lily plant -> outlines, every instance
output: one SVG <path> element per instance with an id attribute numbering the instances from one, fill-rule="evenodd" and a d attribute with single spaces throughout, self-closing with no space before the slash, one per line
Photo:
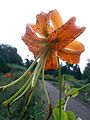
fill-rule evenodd
<path id="1" fill-rule="evenodd" d="M 71 112 L 67 112 L 66 109 L 67 103 L 70 97 L 73 96 L 73 97 L 76 96 L 76 95 L 79 90 L 80 89 L 70 89 L 70 87 L 67 83 L 65 86 L 66 91 L 65 96 L 66 94 L 65 98 L 62 98 L 61 93 L 62 95 L 62 89 L 63 85 L 62 78 L 60 71 L 61 71 L 60 64 L 60 60 L 63 60 L 71 64 L 78 64 L 80 60 L 80 56 L 83 51 L 84 53 L 85 48 L 83 44 L 81 42 L 77 41 L 77 37 L 81 35 L 85 30 L 85 27 L 82 27 L 75 25 L 76 17 L 71 17 L 65 24 L 63 21 L 58 11 L 57 10 L 53 10 L 48 13 L 41 12 L 41 13 L 36 16 L 36 24 L 27 24 L 26 27 L 26 31 L 24 35 L 23 34 L 22 39 L 27 46 L 29 50 L 33 53 L 35 60 L 23 75 L 19 78 L 11 83 L 8 84 L 4 86 L 1 86 L 0 89 L 1 91 L 16 84 L 21 81 L 26 77 L 28 76 L 28 78 L 24 85 L 12 96 L 7 100 L 3 102 L 3 105 L 6 106 L 10 105 L 16 101 L 20 98 L 29 90 L 30 90 L 29 96 L 28 98 L 24 112 L 25 113 L 32 97 L 37 81 L 40 75 L 42 76 L 42 78 L 43 88 L 44 88 L 48 103 L 48 107 L 49 107 L 47 116 L 45 119 L 45 120 L 49 120 L 50 117 L 52 113 L 52 111 L 55 119 L 56 120 L 75 120 L 74 114 Z M 44 79 L 44 71 L 51 69 L 58 70 L 59 88 L 59 99 L 57 104 L 54 108 L 52 105 L 50 101 L 48 93 L 46 87 Z M 29 77 L 28 74 L 32 69 L 33 68 L 37 61 L 38 61 L 37 65 L 33 71 Z M 70 119 L 70 116 L 73 116 L 72 119 Z"/>

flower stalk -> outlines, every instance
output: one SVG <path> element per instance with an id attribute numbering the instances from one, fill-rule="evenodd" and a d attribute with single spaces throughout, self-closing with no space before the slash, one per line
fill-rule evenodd
<path id="1" fill-rule="evenodd" d="M 62 116 L 61 112 L 62 108 L 61 109 L 61 104 L 62 92 L 62 85 L 61 72 L 59 60 L 58 58 L 58 76 L 59 88 L 59 120 L 61 120 L 61 114 Z"/>
<path id="2" fill-rule="evenodd" d="M 27 110 L 27 108 L 30 102 L 35 88 L 38 78 L 40 75 L 43 67 L 44 61 L 44 59 L 46 52 L 45 53 L 44 52 L 40 58 L 41 58 L 39 61 L 37 66 L 34 71 L 34 76 L 32 80 L 33 84 L 32 83 L 31 89 L 28 95 L 27 95 L 25 108 L 24 109 L 23 116 L 23 120 L 25 118 L 25 114 Z"/>
<path id="3" fill-rule="evenodd" d="M 42 81 L 44 90 L 47 98 L 48 104 L 49 105 L 50 105 L 50 101 L 48 93 L 46 87 L 44 77 L 44 73 L 45 63 L 42 71 Z"/>
<path id="4" fill-rule="evenodd" d="M 42 70 L 42 82 L 45 93 L 47 98 L 48 104 L 48 105 L 52 104 L 50 102 L 49 96 L 47 91 L 45 82 L 44 77 L 45 66 L 47 58 L 49 55 L 51 53 L 48 53 L 46 57 L 46 58 L 43 59 L 45 59 Z"/>

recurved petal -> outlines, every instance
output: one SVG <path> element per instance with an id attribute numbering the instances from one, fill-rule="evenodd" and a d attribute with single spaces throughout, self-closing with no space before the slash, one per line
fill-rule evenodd
<path id="1" fill-rule="evenodd" d="M 58 11 L 57 10 L 53 10 L 49 12 L 50 19 L 53 25 L 54 30 L 61 26 L 63 23 L 63 21 Z"/>
<path id="2" fill-rule="evenodd" d="M 76 40 L 74 41 L 68 45 L 67 44 L 66 49 L 69 49 L 75 51 L 79 51 L 83 52 L 85 49 L 84 45 L 80 42 Z"/>
<path id="3" fill-rule="evenodd" d="M 62 31 L 61 29 L 60 35 L 58 32 L 58 38 L 60 42 L 61 49 L 65 47 L 71 43 L 73 41 L 84 32 L 85 28 L 86 27 L 80 27 L 75 25 L 75 21 L 76 19 L 77 18 L 73 17 L 65 24 L 63 24 L 65 25 L 61 27 Z"/>
<path id="4" fill-rule="evenodd" d="M 80 56 L 83 51 L 84 53 L 84 45 L 77 41 L 72 43 L 71 44 L 62 50 L 58 50 L 57 53 L 57 54 L 59 57 L 61 59 L 71 64 L 78 64 L 80 60 Z"/>
<path id="5" fill-rule="evenodd" d="M 47 60 L 46 63 L 45 70 L 53 69 L 56 70 L 58 69 L 58 62 L 57 58 L 55 54 L 55 52 L 51 54 L 50 55 Z"/>
<path id="6" fill-rule="evenodd" d="M 23 37 L 26 37 L 31 38 L 34 43 L 36 42 L 36 43 L 40 41 L 44 41 L 42 40 L 46 38 L 37 32 L 39 31 L 37 30 L 35 25 L 29 24 L 27 24 L 26 27 L 26 32 L 24 36 Z M 26 35 L 27 36 L 25 36 L 25 35 Z"/>
<path id="7" fill-rule="evenodd" d="M 39 32 L 41 34 L 45 35 L 45 36 L 49 33 L 51 29 L 50 25 L 49 16 L 47 13 L 42 12 L 36 16 L 36 25 Z"/>
<path id="8" fill-rule="evenodd" d="M 28 24 L 26 27 L 26 31 L 24 35 L 23 34 L 22 39 L 26 45 L 27 45 L 29 49 L 34 55 L 36 57 L 42 48 L 44 46 L 39 45 L 41 44 L 38 44 L 42 42 L 44 38 L 40 37 L 38 37 L 36 33 L 33 29 L 32 25 Z"/>
<path id="9" fill-rule="evenodd" d="M 81 33 L 82 35 L 83 31 L 84 33 L 85 27 L 80 27 L 75 25 L 75 21 L 76 19 L 77 18 L 73 17 L 71 19 L 59 28 L 53 32 L 53 33 L 48 36 L 48 41 L 50 41 L 54 49 L 56 50 L 60 49 L 59 50 L 64 48 L 72 42 L 79 36 L 80 36 Z M 56 37 L 57 35 L 57 39 L 55 39 L 55 40 L 51 38 L 54 36 Z"/>

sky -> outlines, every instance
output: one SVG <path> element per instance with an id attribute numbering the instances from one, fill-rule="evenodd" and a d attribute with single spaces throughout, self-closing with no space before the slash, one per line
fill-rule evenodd
<path id="1" fill-rule="evenodd" d="M 66 22 L 70 17 L 75 16 L 76 16 L 76 24 L 80 26 L 85 26 L 86 28 L 85 32 L 77 39 L 85 45 L 85 52 L 81 55 L 80 64 L 81 70 L 83 71 L 86 65 L 87 59 L 90 58 L 90 20 L 90 13 L 89 15 L 90 7 L 89 0 L 0 0 L 0 44 L 8 44 L 12 46 L 17 48 L 18 52 L 23 59 L 25 59 L 29 54 L 29 59 L 33 59 L 33 56 L 28 49 L 21 39 L 22 34 L 26 33 L 25 32 L 26 24 L 29 23 L 35 23 L 36 17 L 36 15 L 42 11 L 44 12 L 48 12 L 51 10 L 57 9 L 61 15 L 64 22 Z"/>

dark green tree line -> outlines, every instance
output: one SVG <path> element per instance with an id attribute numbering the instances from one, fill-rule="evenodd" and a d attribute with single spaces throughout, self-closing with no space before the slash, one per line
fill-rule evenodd
<path id="1" fill-rule="evenodd" d="M 62 74 L 68 74 L 73 75 L 76 79 L 81 80 L 82 78 L 82 74 L 80 68 L 78 64 L 70 64 L 66 62 L 66 65 L 62 66 Z"/>
<path id="2" fill-rule="evenodd" d="M 90 81 L 90 59 L 88 59 L 87 62 L 85 69 L 83 73 L 83 79 L 87 79 L 89 83 Z"/>
<path id="3" fill-rule="evenodd" d="M 11 69 L 8 67 L 8 63 L 13 64 L 17 64 L 22 65 L 23 62 L 21 57 L 20 56 L 17 52 L 17 49 L 16 48 L 9 45 L 7 45 L 1 44 L 0 47 L 0 72 L 7 72 Z"/>

